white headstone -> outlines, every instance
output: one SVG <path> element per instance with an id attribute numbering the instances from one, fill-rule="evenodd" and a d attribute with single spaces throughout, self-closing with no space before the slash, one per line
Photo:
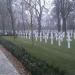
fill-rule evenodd
<path id="1" fill-rule="evenodd" d="M 9 33 L 5 32 L 5 36 L 6 35 Z"/>
<path id="2" fill-rule="evenodd" d="M 58 41 L 58 46 L 61 46 L 61 38 L 59 34 Z"/>
<path id="3" fill-rule="evenodd" d="M 49 34 L 47 33 L 45 36 L 45 43 L 47 43 Z"/>
<path id="4" fill-rule="evenodd" d="M 51 44 L 53 44 L 53 32 L 51 32 Z"/>
<path id="5" fill-rule="evenodd" d="M 38 39 L 38 32 L 35 32 L 35 38 L 37 42 Z"/>
<path id="6" fill-rule="evenodd" d="M 70 33 L 67 33 L 67 39 L 66 39 L 68 44 L 68 48 L 70 48 L 70 44 L 72 40 L 71 41 Z"/>
<path id="7" fill-rule="evenodd" d="M 26 40 L 28 38 L 27 35 L 27 31 L 26 34 Z"/>
<path id="8" fill-rule="evenodd" d="M 42 42 L 42 33 L 40 33 L 40 42 Z"/>
<path id="9" fill-rule="evenodd" d="M 58 35 L 56 31 L 55 36 L 57 42 L 58 39 Z"/>
<path id="10" fill-rule="evenodd" d="M 62 35 L 63 39 L 65 36 L 65 32 L 63 32 Z"/>
<path id="11" fill-rule="evenodd" d="M 60 39 L 62 43 L 64 39 L 64 33 L 60 33 Z"/>
<path id="12" fill-rule="evenodd" d="M 75 32 L 73 33 L 74 35 L 74 40 L 75 38 Z"/>
<path id="13" fill-rule="evenodd" d="M 31 39 L 31 32 L 29 32 L 29 39 Z"/>
<path id="14" fill-rule="evenodd" d="M 22 37 L 22 31 L 20 31 L 20 37 Z"/>

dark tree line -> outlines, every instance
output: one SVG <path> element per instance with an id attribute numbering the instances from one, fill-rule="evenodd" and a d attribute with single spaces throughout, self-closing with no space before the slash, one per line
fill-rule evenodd
<path id="1" fill-rule="evenodd" d="M 73 2 L 69 0 L 55 0 L 56 11 L 57 19 L 57 23 L 58 31 L 61 31 L 61 19 L 62 21 L 62 31 L 66 32 L 67 28 L 67 21 L 68 17 L 73 10 Z"/>

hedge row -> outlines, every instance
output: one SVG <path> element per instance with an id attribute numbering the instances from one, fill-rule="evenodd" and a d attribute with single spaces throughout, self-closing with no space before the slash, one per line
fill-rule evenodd
<path id="1" fill-rule="evenodd" d="M 53 65 L 49 65 L 44 61 L 36 58 L 32 56 L 28 53 L 27 53 L 25 49 L 20 47 L 17 45 L 9 41 L 2 38 L 0 38 L 0 44 L 1 44 L 15 56 L 24 66 L 27 70 L 31 72 L 31 75 L 65 75 L 65 71 L 61 71 L 58 67 L 54 67 Z"/>

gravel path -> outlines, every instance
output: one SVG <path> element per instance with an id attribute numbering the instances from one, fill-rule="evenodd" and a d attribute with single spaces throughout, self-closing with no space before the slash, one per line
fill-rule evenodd
<path id="1" fill-rule="evenodd" d="M 5 55 L 0 49 L 0 75 L 20 75 L 13 65 L 12 64 Z"/>

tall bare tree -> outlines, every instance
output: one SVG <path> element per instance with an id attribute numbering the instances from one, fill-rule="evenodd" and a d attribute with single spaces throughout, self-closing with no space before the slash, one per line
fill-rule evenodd
<path id="1" fill-rule="evenodd" d="M 12 4 L 13 0 L 7 0 L 7 8 L 9 12 L 11 20 L 12 27 L 13 35 L 15 35 L 15 22 L 13 13 Z"/>
<path id="2" fill-rule="evenodd" d="M 45 8 L 45 0 L 43 0 L 43 5 L 42 5 L 42 1 L 41 0 L 37 0 L 35 1 L 35 12 L 36 12 L 37 20 L 38 21 L 38 31 L 40 36 L 40 32 L 41 32 L 41 20 L 42 20 L 42 13 L 43 13 L 43 9 Z M 37 7 L 38 6 L 38 8 Z M 39 9 L 38 9 L 39 8 Z"/>
<path id="3" fill-rule="evenodd" d="M 67 26 L 66 21 L 67 23 L 67 19 L 69 15 L 72 10 L 72 5 L 70 1 L 71 0 L 56 0 L 56 9 L 58 22 L 58 31 L 60 31 L 60 25 L 61 27 L 60 22 L 62 19 L 62 25 L 63 23 L 62 27 L 62 29 L 65 33 L 66 32 Z M 60 21 L 60 17 L 61 15 L 61 20 Z"/>
<path id="4" fill-rule="evenodd" d="M 56 7 L 56 11 L 57 19 L 57 26 L 59 33 L 61 31 L 61 27 L 60 20 L 60 0 L 56 0 L 55 3 Z"/>
<path id="5" fill-rule="evenodd" d="M 24 7 L 25 3 L 24 5 L 24 0 L 22 0 L 21 4 L 22 8 L 22 24 L 25 32 L 25 27 L 24 16 L 24 11 L 25 11 Z"/>

